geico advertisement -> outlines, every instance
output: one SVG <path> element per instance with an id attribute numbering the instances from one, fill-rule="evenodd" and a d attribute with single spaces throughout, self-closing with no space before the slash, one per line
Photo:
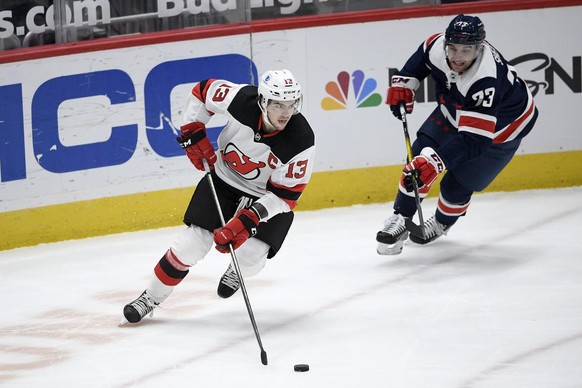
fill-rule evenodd
<path id="1" fill-rule="evenodd" d="M 225 78 L 241 83 L 251 83 L 258 78 L 256 67 L 248 57 L 248 37 L 231 37 L 221 40 L 225 47 L 221 47 L 219 40 L 209 40 L 114 50 L 0 65 L 0 212 L 45 205 L 192 185 L 198 181 L 195 171 L 177 142 L 186 95 L 195 82 L 209 78 Z M 215 141 L 222 123 L 218 119 L 209 123 L 209 137 Z"/>
<path id="2" fill-rule="evenodd" d="M 176 142 L 186 93 L 194 82 L 206 78 L 224 78 L 243 83 L 256 83 L 258 74 L 270 68 L 290 68 L 302 84 L 305 95 L 303 110 L 318 137 L 314 172 L 401 164 L 406 155 L 401 124 L 393 117 L 384 102 L 390 74 L 400 67 L 424 39 L 444 29 L 452 17 L 426 18 L 254 33 L 252 51 L 249 36 L 235 36 L 112 50 L 0 65 L 0 212 L 38 206 L 194 185 L 201 175 L 191 166 Z M 480 14 L 487 31 L 487 39 L 515 66 L 534 94 L 540 116 L 535 128 L 522 143 L 519 154 L 582 150 L 582 70 L 580 45 L 555 44 L 566 36 L 575 41 L 582 41 L 573 7 L 566 8 Z M 431 80 L 427 78 L 417 92 L 417 103 L 409 121 L 411 137 L 435 106 Z M 531 21 L 542 19 L 561 28 L 542 32 Z M 210 125 L 209 136 L 214 141 L 222 123 L 218 120 Z"/>

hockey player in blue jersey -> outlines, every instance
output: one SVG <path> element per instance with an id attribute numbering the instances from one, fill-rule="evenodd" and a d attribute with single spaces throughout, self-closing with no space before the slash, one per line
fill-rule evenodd
<path id="1" fill-rule="evenodd" d="M 450 23 L 444 33 L 438 33 L 428 38 L 408 60 L 402 69 L 393 75 L 386 102 L 396 117 L 401 118 L 400 105 L 404 104 L 407 113 L 413 113 L 415 90 L 423 79 L 431 75 L 435 81 L 437 106 L 420 128 L 412 147 L 414 158 L 404 166 L 398 193 L 393 206 L 394 212 L 384 223 L 383 227 L 377 234 L 377 253 L 387 255 L 401 253 L 404 242 L 408 238 L 415 243 L 426 244 L 442 236 L 467 212 L 473 193 L 484 190 L 507 165 L 517 150 L 521 141 L 531 130 L 537 118 L 538 112 L 526 83 L 518 77 L 516 71 L 487 40 L 483 22 L 476 16 L 458 15 Z M 412 178 L 416 177 L 420 199 L 425 198 L 437 178 L 443 172 L 436 213 L 426 221 L 424 236 L 411 233 L 405 226 L 405 218 L 412 218 L 417 210 Z"/>

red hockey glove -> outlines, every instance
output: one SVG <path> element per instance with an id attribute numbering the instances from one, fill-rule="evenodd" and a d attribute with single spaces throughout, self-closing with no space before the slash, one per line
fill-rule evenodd
<path id="1" fill-rule="evenodd" d="M 204 167 L 202 159 L 206 159 L 210 167 L 212 168 L 217 159 L 215 151 L 206 135 L 206 129 L 204 124 L 199 122 L 192 122 L 181 127 L 181 136 L 177 138 L 177 140 L 185 151 L 190 160 L 198 170 L 204 171 Z"/>
<path id="2" fill-rule="evenodd" d="M 419 184 L 419 188 L 430 187 L 437 177 L 445 168 L 445 164 L 436 152 L 431 147 L 425 147 L 418 156 L 414 157 L 412 161 L 404 166 L 403 172 L 407 174 L 417 174 L 417 180 Z M 412 191 L 412 180 L 403 179 L 403 184 L 407 191 Z"/>
<path id="3" fill-rule="evenodd" d="M 395 117 L 402 119 L 400 111 L 400 104 L 404 103 L 408 114 L 412 113 L 414 107 L 415 95 L 415 89 L 417 89 L 420 83 L 416 78 L 396 75 L 393 75 L 391 82 L 391 86 L 388 90 L 386 104 L 390 105 L 390 108 Z"/>
<path id="4" fill-rule="evenodd" d="M 249 209 L 241 209 L 225 226 L 214 231 L 214 240 L 216 244 L 216 249 L 222 253 L 229 253 L 230 251 L 228 245 L 232 243 L 233 249 L 237 249 L 239 247 L 250 237 L 254 236 L 257 231 L 257 227 L 260 221 L 259 217 L 252 207 Z"/>

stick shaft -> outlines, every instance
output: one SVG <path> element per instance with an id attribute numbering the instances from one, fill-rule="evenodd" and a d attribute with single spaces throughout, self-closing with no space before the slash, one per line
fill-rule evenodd
<path id="1" fill-rule="evenodd" d="M 413 154 L 411 142 L 408 129 L 406 108 L 404 104 L 400 104 L 399 107 L 401 115 L 402 120 L 406 146 L 407 154 L 407 163 L 411 162 L 413 158 Z M 422 232 L 424 238 L 424 232 L 425 226 L 423 214 L 421 204 L 419 192 L 418 183 L 415 174 L 412 178 L 413 189 L 415 196 L 415 201 L 420 224 L 420 228 Z"/>
<path id="2" fill-rule="evenodd" d="M 267 365 L 267 355 L 263 347 L 259 332 L 249 299 L 236 254 L 232 245 L 229 242 L 229 249 L 232 263 L 235 267 L 240 284 L 241 289 L 248 313 L 250 319 L 252 324 L 255 335 L 261 351 L 261 361 L 263 365 Z M 203 162 L 208 182 L 218 211 L 222 226 L 225 227 L 225 221 L 220 204 L 211 174 L 210 168 L 207 161 L 203 158 Z"/>

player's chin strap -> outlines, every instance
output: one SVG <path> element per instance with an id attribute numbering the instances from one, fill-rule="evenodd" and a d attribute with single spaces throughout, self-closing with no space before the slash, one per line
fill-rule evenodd
<path id="1" fill-rule="evenodd" d="M 417 173 L 415 170 L 412 174 L 412 182 L 418 216 L 419 218 L 419 225 L 416 225 L 411 218 L 405 217 L 404 216 L 406 229 L 411 233 L 424 239 L 426 235 L 425 230 L 426 228 L 422 211 L 417 178 Z M 405 103 L 401 103 L 399 106 L 405 139 L 407 154 L 407 163 L 411 162 L 413 158 L 412 148 L 408 129 Z"/>
<path id="2" fill-rule="evenodd" d="M 243 279 L 241 270 L 234 250 L 232 244 L 228 244 L 230 251 L 232 262 L 236 270 L 236 272 L 240 282 L 240 286 L 245 302 L 246 306 L 261 352 L 260 357 L 263 365 L 267 365 L 268 363 L 266 352 L 263 347 L 257 326 Z M 207 179 L 211 189 L 219 216 L 221 221 L 221 224 L 224 228 L 225 222 L 220 204 L 213 181 L 209 165 L 206 159 L 202 159 Z"/>

